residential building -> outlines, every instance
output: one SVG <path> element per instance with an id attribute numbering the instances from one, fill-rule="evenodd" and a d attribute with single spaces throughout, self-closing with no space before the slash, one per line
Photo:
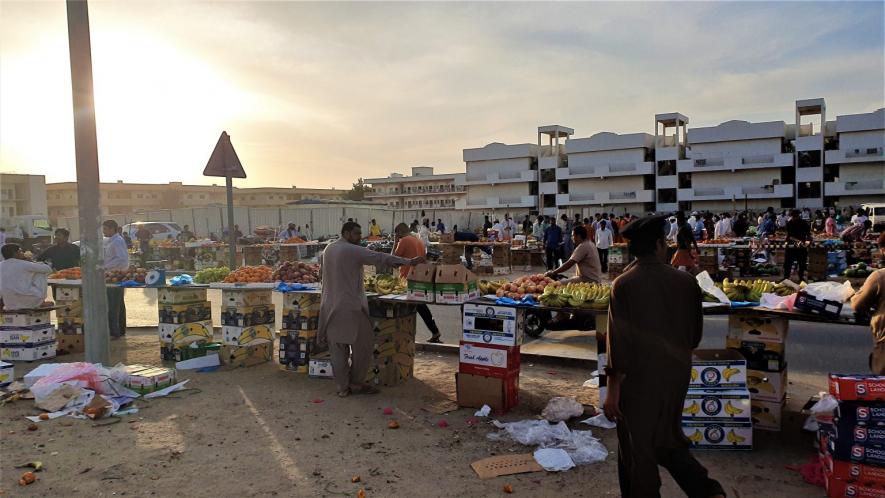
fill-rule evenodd
<path id="1" fill-rule="evenodd" d="M 678 199 L 678 188 L 677 161 L 686 159 L 687 129 L 689 118 L 679 113 L 655 114 L 654 152 L 655 168 L 656 208 L 657 212 L 673 212 L 679 210 Z"/>
<path id="2" fill-rule="evenodd" d="M 36 175 L 5 173 L 0 173 L 0 217 L 6 218 L 23 215 L 40 215 L 47 216 L 46 185 L 44 175 Z"/>
<path id="3" fill-rule="evenodd" d="M 876 112 L 837 116 L 834 127 L 833 136 L 825 153 L 824 178 L 824 206 L 840 205 L 858 206 L 862 203 L 885 202 L 885 137 L 885 108 L 880 108 Z"/>
<path id="4" fill-rule="evenodd" d="M 561 178 L 562 171 L 567 171 L 569 166 L 567 151 L 570 143 L 569 139 L 574 133 L 573 129 L 559 125 L 550 125 L 538 127 L 537 139 L 539 157 L 538 162 L 538 213 L 548 215 L 555 215 L 558 207 L 559 196 L 568 192 L 568 181 Z M 548 145 L 543 145 L 542 140 L 545 135 L 548 139 Z"/>
<path id="5" fill-rule="evenodd" d="M 538 210 L 538 162 L 541 146 L 529 143 L 509 145 L 501 143 L 492 143 L 483 147 L 463 150 L 463 158 L 466 164 L 466 172 L 463 178 L 456 178 L 455 185 L 467 187 L 467 195 L 456 201 L 456 209 L 474 209 L 488 211 L 513 209 L 521 212 Z"/>
<path id="6" fill-rule="evenodd" d="M 277 187 L 238 188 L 234 189 L 234 205 L 244 207 L 279 207 L 295 201 L 311 199 L 326 200 L 344 200 L 348 190 L 332 189 L 300 188 L 293 186 L 291 188 Z"/>
<path id="7" fill-rule="evenodd" d="M 795 102 L 795 124 L 791 132 L 795 171 L 795 203 L 788 205 L 803 208 L 821 207 L 823 203 L 824 161 L 825 157 L 824 152 L 827 132 L 826 107 L 824 98 L 799 100 Z M 803 124 L 803 118 L 811 117 L 811 122 Z"/>
<path id="8" fill-rule="evenodd" d="M 456 185 L 456 180 L 463 180 L 464 174 L 434 174 L 434 167 L 421 166 L 423 167 L 413 167 L 411 176 L 406 176 L 399 173 L 392 173 L 386 178 L 372 178 L 364 180 L 368 187 L 365 196 L 367 201 L 384 203 L 388 208 L 399 210 L 422 209 L 454 209 L 458 200 L 464 198 L 467 190 L 463 184 Z"/>

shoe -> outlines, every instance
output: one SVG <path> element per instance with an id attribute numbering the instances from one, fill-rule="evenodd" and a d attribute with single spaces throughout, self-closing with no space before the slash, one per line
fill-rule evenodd
<path id="1" fill-rule="evenodd" d="M 358 387 L 355 390 L 352 386 L 350 389 L 350 394 L 361 395 L 370 395 L 379 394 L 380 390 L 370 385 L 366 384 Z"/>
<path id="2" fill-rule="evenodd" d="M 440 338 L 440 334 L 433 334 L 431 338 L 426 341 L 429 343 L 441 344 L 443 342 Z"/>
<path id="3" fill-rule="evenodd" d="M 351 392 L 348 388 L 347 390 L 337 392 L 337 396 L 342 398 L 347 397 L 351 394 Z"/>

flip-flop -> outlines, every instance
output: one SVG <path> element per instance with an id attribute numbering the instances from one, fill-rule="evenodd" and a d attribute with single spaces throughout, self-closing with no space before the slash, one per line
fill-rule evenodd
<path id="1" fill-rule="evenodd" d="M 427 340 L 428 343 L 436 343 L 438 344 L 443 342 L 441 340 L 439 335 L 436 335 L 434 336 Z"/>
<path id="2" fill-rule="evenodd" d="M 355 390 L 351 389 L 351 394 L 362 395 L 370 395 L 379 394 L 380 390 L 372 386 L 367 385 Z"/>
<path id="3" fill-rule="evenodd" d="M 344 391 L 339 391 L 337 394 L 337 396 L 342 398 L 344 397 L 348 397 L 351 393 L 351 391 L 349 389 Z"/>

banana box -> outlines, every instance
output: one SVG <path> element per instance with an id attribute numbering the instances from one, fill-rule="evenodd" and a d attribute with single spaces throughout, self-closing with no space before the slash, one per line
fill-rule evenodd
<path id="1" fill-rule="evenodd" d="M 175 347 L 184 347 L 196 342 L 197 343 L 212 342 L 214 330 L 211 320 L 204 320 L 204 321 L 182 324 L 169 324 L 161 323 L 158 328 L 161 343 L 170 343 Z"/>
<path id="2" fill-rule="evenodd" d="M 726 347 L 738 351 L 746 358 L 748 368 L 767 371 L 779 371 L 783 369 L 786 364 L 784 343 L 780 343 L 756 340 L 751 338 L 742 339 L 730 335 L 726 337 Z"/>
<path id="3" fill-rule="evenodd" d="M 331 360 L 329 352 L 320 353 L 310 358 L 309 363 L 308 376 L 312 378 L 333 378 L 333 373 Z"/>
<path id="4" fill-rule="evenodd" d="M 694 350 L 692 358 L 691 377 L 689 389 L 741 389 L 747 387 L 747 362 L 741 354 L 734 350 L 726 349 L 724 350 Z"/>
<path id="5" fill-rule="evenodd" d="M 45 325 L 50 323 L 50 311 L 35 310 L 31 311 L 0 312 L 0 329 L 4 328 L 31 327 Z"/>
<path id="6" fill-rule="evenodd" d="M 370 299 L 368 303 L 369 305 L 369 313 L 370 317 L 385 318 L 396 318 L 404 316 L 408 316 L 416 313 L 415 305 L 407 302 L 400 303 L 396 302 L 384 301 L 376 299 Z"/>
<path id="7" fill-rule="evenodd" d="M 211 301 L 202 301 L 193 303 L 181 304 L 162 304 L 158 306 L 159 310 L 159 319 L 160 323 L 176 324 L 182 324 L 207 320 L 211 320 Z"/>
<path id="8" fill-rule="evenodd" d="M 308 366 L 310 357 L 317 349 L 315 339 L 311 338 L 303 338 L 297 337 L 281 336 L 279 341 L 278 356 L 279 363 L 289 370 L 297 370 L 298 367 Z"/>
<path id="9" fill-rule="evenodd" d="M 50 324 L 45 324 L 34 327 L 22 327 L 16 328 L 0 329 L 0 344 L 7 345 L 31 345 L 55 340 L 56 330 L 54 326 Z"/>
<path id="10" fill-rule="evenodd" d="M 221 308 L 247 306 L 259 306 L 272 304 L 272 295 L 273 291 L 270 289 L 223 289 Z"/>
<path id="11" fill-rule="evenodd" d="M 308 316 L 299 314 L 296 310 L 288 310 L 282 317 L 281 323 L 283 329 L 298 330 L 302 330 L 306 331 L 311 330 L 317 330 L 319 327 L 319 315 Z"/>
<path id="12" fill-rule="evenodd" d="M 226 325 L 242 327 L 246 327 L 255 325 L 274 324 L 276 315 L 274 304 L 269 305 L 234 307 L 226 307 L 221 309 L 221 319 L 222 325 Z"/>
<path id="13" fill-rule="evenodd" d="M 479 297 L 478 282 L 477 275 L 465 268 L 463 265 L 458 264 L 456 265 L 438 265 L 434 281 L 434 302 L 444 304 L 461 304 Z"/>
<path id="14" fill-rule="evenodd" d="M 783 369 L 786 363 L 785 356 L 785 343 L 787 335 L 789 320 L 782 318 L 762 317 L 745 314 L 729 315 L 729 326 L 726 338 L 726 347 L 740 351 L 747 360 L 748 368 L 757 370 L 772 371 L 779 371 Z"/>
<path id="15" fill-rule="evenodd" d="M 785 367 L 783 371 L 777 372 L 772 372 L 753 370 L 747 370 L 747 387 L 750 392 L 754 400 L 760 400 L 778 402 L 784 398 L 788 381 L 787 378 L 787 370 Z"/>
<path id="16" fill-rule="evenodd" d="M 85 350 L 84 334 L 56 334 L 56 341 L 57 344 L 56 349 L 58 354 L 70 354 L 83 353 Z"/>
<path id="17" fill-rule="evenodd" d="M 682 421 L 682 429 L 684 434 L 688 439 L 692 447 L 700 449 L 746 450 L 752 450 L 753 432 L 753 424 L 749 421 Z"/>
<path id="18" fill-rule="evenodd" d="M 126 383 L 127 387 L 141 394 L 146 394 L 163 389 L 172 385 L 176 382 L 176 373 L 174 369 L 142 365 L 128 365 L 123 368 L 128 375 Z"/>
<path id="19" fill-rule="evenodd" d="M 82 318 L 83 314 L 83 306 L 81 300 L 59 303 L 60 307 L 56 311 L 56 318 L 60 321 L 65 318 Z"/>
<path id="20" fill-rule="evenodd" d="M 57 329 L 58 334 L 73 335 L 78 335 L 82 336 L 84 332 L 84 327 L 82 319 L 66 318 L 58 322 Z"/>
<path id="21" fill-rule="evenodd" d="M 82 298 L 81 288 L 78 286 L 66 286 L 56 285 L 54 289 L 54 300 L 57 302 L 63 302 L 78 301 Z"/>
<path id="22" fill-rule="evenodd" d="M 48 359 L 56 357 L 56 341 L 52 340 L 44 343 L 36 344 L 0 345 L 0 360 L 5 361 L 32 361 Z"/>
<path id="23" fill-rule="evenodd" d="M 245 346 L 222 345 L 219 356 L 223 365 L 233 368 L 248 367 L 271 361 L 274 349 L 272 343 L 264 342 L 265 343 L 252 344 Z"/>
<path id="24" fill-rule="evenodd" d="M 169 304 L 184 304 L 200 302 L 204 302 L 208 300 L 206 288 L 195 288 L 182 286 L 180 287 L 165 287 L 158 290 L 158 304 L 164 305 Z"/>
<path id="25" fill-rule="evenodd" d="M 10 384 L 14 379 L 14 366 L 13 364 L 0 361 L 0 387 L 4 387 Z"/>
<path id="26" fill-rule="evenodd" d="M 199 344 L 193 343 L 187 347 L 177 348 L 173 348 L 172 355 L 174 361 L 178 362 L 205 356 L 212 353 L 216 353 L 220 351 L 221 344 L 216 342 L 212 343 Z"/>
<path id="27" fill-rule="evenodd" d="M 780 401 L 767 401 L 759 399 L 753 399 L 751 403 L 752 419 L 754 428 L 759 430 L 776 431 L 780 431 L 782 426 L 782 417 L 786 402 L 785 398 Z"/>
<path id="28" fill-rule="evenodd" d="M 685 398 L 682 413 L 683 420 L 697 420 L 724 419 L 736 421 L 750 421 L 751 407 L 750 393 L 746 389 L 736 390 L 707 390 L 689 389 Z"/>
<path id="29" fill-rule="evenodd" d="M 264 343 L 273 343 L 276 335 L 270 325 L 257 325 L 256 326 L 246 327 L 222 326 L 222 343 L 226 345 L 237 346 L 243 346 Z"/>
<path id="30" fill-rule="evenodd" d="M 434 280 L 436 275 L 436 268 L 433 264 L 417 264 L 409 273 L 407 279 L 407 295 L 409 300 L 423 302 L 433 303 L 435 298 Z"/>
<path id="31" fill-rule="evenodd" d="M 285 311 L 294 310 L 309 316 L 318 315 L 320 311 L 321 301 L 321 293 L 318 291 L 312 291 L 308 292 L 293 292 L 283 293 L 283 308 Z"/>
<path id="32" fill-rule="evenodd" d="M 789 319 L 780 317 L 761 316 L 745 313 L 737 313 L 729 316 L 728 335 L 740 338 L 779 343 L 784 343 L 787 337 L 789 328 Z"/>

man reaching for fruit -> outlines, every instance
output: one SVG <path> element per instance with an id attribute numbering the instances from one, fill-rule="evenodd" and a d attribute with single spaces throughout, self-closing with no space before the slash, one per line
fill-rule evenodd
<path id="1" fill-rule="evenodd" d="M 686 495 L 692 497 L 720 497 L 725 495 L 720 483 L 708 477 L 707 470 L 689 453 L 688 442 L 681 428 L 682 411 L 691 376 L 692 351 L 701 342 L 703 323 L 701 291 L 693 277 L 666 264 L 667 234 L 664 216 L 651 216 L 634 221 L 625 227 L 622 234 L 628 241 L 630 253 L 637 258 L 613 284 L 610 299 L 607 340 L 608 363 L 605 369 L 609 382 L 604 408 L 605 417 L 617 421 L 619 481 L 622 497 L 659 497 L 661 484 L 658 465 L 665 467 Z"/>
<path id="2" fill-rule="evenodd" d="M 404 223 L 400 223 L 395 228 L 396 243 L 393 253 L 396 256 L 409 259 L 426 256 L 426 248 L 421 240 L 411 234 L 409 227 Z M 441 343 L 439 329 L 428 306 L 422 303 L 416 306 L 417 312 L 421 317 L 432 336 L 428 341 L 430 343 Z M 400 277 L 406 278 L 412 266 L 404 265 L 400 267 Z"/>
<path id="3" fill-rule="evenodd" d="M 408 259 L 373 251 L 359 245 L 362 237 L 361 226 L 354 222 L 346 222 L 341 229 L 341 238 L 328 246 L 320 257 L 322 289 L 318 342 L 329 346 L 333 373 L 339 397 L 345 397 L 351 394 L 374 394 L 379 391 L 365 382 L 373 353 L 373 331 L 368 311 L 368 303 L 364 288 L 364 265 L 373 265 L 377 268 L 419 264 L 425 261 L 424 256 Z"/>
<path id="4" fill-rule="evenodd" d="M 598 252 L 594 243 L 589 240 L 585 226 L 577 226 L 572 231 L 572 239 L 574 243 L 574 249 L 569 259 L 558 268 L 547 272 L 545 275 L 551 277 L 564 272 L 577 265 L 576 276 L 563 282 L 564 284 L 585 282 L 592 283 L 599 283 L 602 279 L 601 265 Z"/>

